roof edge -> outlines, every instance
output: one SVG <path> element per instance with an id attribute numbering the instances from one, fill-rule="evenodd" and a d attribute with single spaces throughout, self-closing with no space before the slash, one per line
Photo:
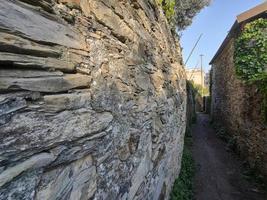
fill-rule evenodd
<path id="1" fill-rule="evenodd" d="M 235 22 L 232 26 L 230 30 L 222 43 L 216 53 L 212 59 L 209 64 L 211 65 L 214 61 L 220 54 L 223 50 L 225 46 L 226 46 L 228 42 L 232 37 L 236 30 L 238 30 L 243 23 L 247 23 L 249 20 L 254 18 L 260 15 L 267 13 L 267 1 L 263 3 L 238 15 Z"/>
<path id="2" fill-rule="evenodd" d="M 237 22 L 240 23 L 241 23 L 249 19 L 258 15 L 267 11 L 267 1 L 249 10 L 242 13 L 237 16 Z"/>

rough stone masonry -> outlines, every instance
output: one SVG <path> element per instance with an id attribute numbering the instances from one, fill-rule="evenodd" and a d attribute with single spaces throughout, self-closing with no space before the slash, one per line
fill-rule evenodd
<path id="1" fill-rule="evenodd" d="M 0 200 L 17 200 L 94 199 L 98 200 L 167 199 L 173 183 L 179 172 L 186 121 L 186 84 L 179 43 L 171 33 L 163 13 L 153 0 L 0 0 Z"/>

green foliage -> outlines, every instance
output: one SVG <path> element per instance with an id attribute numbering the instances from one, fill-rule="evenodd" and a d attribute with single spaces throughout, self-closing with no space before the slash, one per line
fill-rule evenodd
<path id="1" fill-rule="evenodd" d="M 167 18 L 169 22 L 172 21 L 175 15 L 175 0 L 158 0 L 159 3 L 162 7 Z"/>
<path id="2" fill-rule="evenodd" d="M 192 20 L 197 13 L 203 8 L 209 4 L 210 0 L 156 0 L 158 4 L 162 7 L 167 18 L 170 24 L 173 28 L 177 27 L 180 31 L 184 29 L 192 23 Z"/>
<path id="3" fill-rule="evenodd" d="M 203 87 L 201 85 L 197 84 L 193 84 L 196 91 L 196 94 L 197 92 L 200 96 L 202 92 L 203 89 L 203 96 L 209 96 L 209 88 Z"/>
<path id="4" fill-rule="evenodd" d="M 170 200 L 192 200 L 193 198 L 193 178 L 195 170 L 194 163 L 190 149 L 190 146 L 192 146 L 192 143 L 191 138 L 186 138 L 185 143 L 184 152 L 183 150 L 182 164 L 180 174 L 178 179 L 176 179 L 170 196 Z"/>
<path id="5" fill-rule="evenodd" d="M 175 23 L 180 31 L 184 29 L 192 23 L 192 20 L 200 11 L 202 9 L 210 4 L 210 0 L 176 0 L 176 8 Z"/>
<path id="6" fill-rule="evenodd" d="M 236 41 L 235 46 L 234 61 L 236 69 L 236 73 L 239 78 L 249 84 L 253 84 L 257 86 L 264 95 L 263 112 L 264 117 L 266 122 L 267 120 L 267 61 L 267 19 L 260 18 L 250 23 L 246 24 L 244 28 L 239 36 Z"/>
<path id="7" fill-rule="evenodd" d="M 261 18 L 245 25 L 244 29 L 236 41 L 235 48 L 235 55 L 234 53 L 235 58 L 236 74 L 243 80 L 247 82 L 255 82 L 260 81 L 260 82 L 264 81 L 267 77 L 266 66 L 267 68 L 267 19 L 263 19 Z"/>

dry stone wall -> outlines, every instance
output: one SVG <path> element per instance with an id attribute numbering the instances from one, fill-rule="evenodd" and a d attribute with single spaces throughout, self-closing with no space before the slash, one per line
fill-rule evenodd
<path id="1" fill-rule="evenodd" d="M 234 44 L 235 38 L 232 38 L 224 48 L 218 57 L 214 61 L 212 65 L 212 100 L 211 113 L 214 121 L 222 123 L 226 128 L 228 133 L 233 137 L 236 142 L 236 147 L 240 152 L 242 157 L 248 161 L 252 167 L 258 168 L 261 172 L 267 176 L 267 127 L 262 117 L 262 107 L 263 97 L 259 90 L 254 86 L 245 84 L 240 80 L 237 77 L 235 73 L 235 69 L 233 57 L 234 53 Z"/>
<path id="2" fill-rule="evenodd" d="M 25 200 L 34 199 L 38 200 L 69 199 L 109 199 L 167 199 L 173 182 L 179 172 L 186 121 L 186 84 L 179 43 L 172 35 L 162 12 L 152 0 L 42 0 L 38 1 L 28 0 L 0 0 L 0 151 L 0 199 Z"/>

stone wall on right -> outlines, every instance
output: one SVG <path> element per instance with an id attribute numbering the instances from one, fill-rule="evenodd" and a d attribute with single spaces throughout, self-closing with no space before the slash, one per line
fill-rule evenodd
<path id="1" fill-rule="evenodd" d="M 241 157 L 248 161 L 251 167 L 255 167 L 261 171 L 267 177 L 267 127 L 262 118 L 261 113 L 261 106 L 263 101 L 263 97 L 256 87 L 247 85 L 237 78 L 235 73 L 234 58 L 234 38 L 230 39 L 221 52 L 212 62 L 212 66 L 211 81 L 212 79 L 211 92 L 212 99 L 211 106 L 211 116 L 213 121 L 222 124 L 226 129 L 227 133 L 231 135 L 236 141 L 237 148 L 240 153 Z"/>

